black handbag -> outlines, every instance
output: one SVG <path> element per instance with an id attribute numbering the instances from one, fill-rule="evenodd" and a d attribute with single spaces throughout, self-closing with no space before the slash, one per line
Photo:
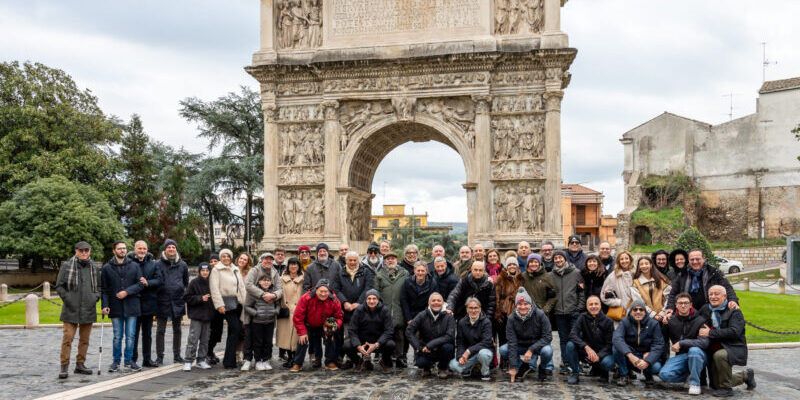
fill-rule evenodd
<path id="1" fill-rule="evenodd" d="M 234 275 L 237 281 L 237 295 L 222 296 L 223 302 L 226 312 L 238 309 L 239 305 L 238 297 L 239 291 L 239 284 L 240 282 L 238 276 L 236 276 L 234 270 Z"/>
<path id="2" fill-rule="evenodd" d="M 287 307 L 280 307 L 278 314 L 277 319 L 280 319 L 289 318 L 290 314 L 290 309 Z"/>

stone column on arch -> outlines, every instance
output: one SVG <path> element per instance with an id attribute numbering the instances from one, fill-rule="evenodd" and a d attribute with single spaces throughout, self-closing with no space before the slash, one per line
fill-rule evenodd
<path id="1" fill-rule="evenodd" d="M 262 108 L 264 116 L 264 242 L 274 242 L 277 238 L 279 234 L 279 224 L 280 220 L 279 203 L 278 178 L 278 163 L 280 151 L 279 131 L 277 121 L 278 108 L 275 103 L 262 102 Z"/>
<path id="2" fill-rule="evenodd" d="M 546 91 L 543 96 L 545 101 L 545 154 L 547 169 L 545 188 L 545 203 L 546 217 L 544 231 L 548 234 L 560 234 L 561 230 L 561 161 L 560 130 L 560 111 L 563 94 L 562 90 Z"/>
<path id="3" fill-rule="evenodd" d="M 324 237 L 340 236 L 341 231 L 339 213 L 339 207 L 337 207 L 337 181 L 339 169 L 340 141 L 340 133 L 342 129 L 338 120 L 338 114 L 339 102 L 335 100 L 326 100 L 321 103 L 325 117 L 323 128 L 325 150 L 324 148 L 325 160 L 324 165 L 325 187 L 324 192 L 325 218 Z"/>
<path id="4" fill-rule="evenodd" d="M 484 149 L 491 149 L 491 138 L 490 117 L 491 95 L 473 95 L 472 99 L 475 104 L 475 119 L 474 123 L 475 135 L 475 143 L 473 147 L 473 157 L 477 182 L 475 197 L 474 218 L 470 222 L 474 221 L 475 225 L 473 232 L 479 236 L 484 236 L 491 232 L 492 200 L 491 175 L 491 152 Z M 485 151 L 475 150 L 480 149 Z"/>

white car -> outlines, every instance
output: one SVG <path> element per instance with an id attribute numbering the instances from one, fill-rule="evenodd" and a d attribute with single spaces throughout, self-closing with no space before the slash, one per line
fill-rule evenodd
<path id="1" fill-rule="evenodd" d="M 717 261 L 720 269 L 723 273 L 727 274 L 731 274 L 741 272 L 744 268 L 742 262 L 738 261 L 729 260 L 721 257 L 717 257 Z"/>

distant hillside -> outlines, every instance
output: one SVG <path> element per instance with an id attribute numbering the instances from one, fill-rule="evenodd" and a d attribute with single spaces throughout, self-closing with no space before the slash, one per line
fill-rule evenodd
<path id="1" fill-rule="evenodd" d="M 429 221 L 427 226 L 448 226 L 452 225 L 453 229 L 449 232 L 451 235 L 465 233 L 467 232 L 467 222 L 433 222 Z"/>

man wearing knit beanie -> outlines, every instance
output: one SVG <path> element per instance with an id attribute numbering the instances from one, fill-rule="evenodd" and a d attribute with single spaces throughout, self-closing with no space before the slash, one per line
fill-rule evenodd
<path id="1" fill-rule="evenodd" d="M 508 342 L 500 347 L 499 351 L 502 358 L 508 360 L 509 366 L 509 373 L 511 382 L 522 381 L 529 371 L 537 369 L 537 358 L 541 358 L 538 364 L 538 378 L 542 381 L 548 377 L 545 369 L 552 357 L 552 348 L 550 344 L 552 340 L 551 326 L 546 314 L 533 303 L 530 296 L 524 287 L 520 287 L 515 297 L 515 311 L 508 317 L 507 328 L 507 336 Z"/>
<path id="2" fill-rule="evenodd" d="M 620 373 L 620 377 L 617 383 L 620 386 L 625 386 L 629 383 L 628 372 L 630 368 L 644 373 L 646 383 L 653 383 L 653 374 L 658 374 L 661 368 L 660 360 L 662 352 L 665 350 L 664 341 L 660 325 L 655 319 L 650 318 L 647 314 L 645 302 L 641 300 L 634 300 L 630 306 L 628 316 L 621 320 L 613 335 L 613 354 Z"/>

